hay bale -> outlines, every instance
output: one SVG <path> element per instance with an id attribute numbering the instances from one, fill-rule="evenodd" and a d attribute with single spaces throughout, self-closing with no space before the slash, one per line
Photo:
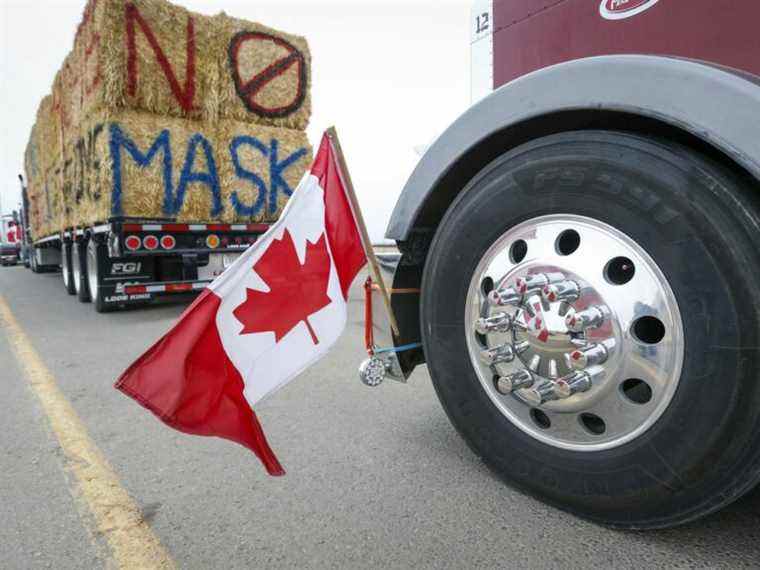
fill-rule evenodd
<path id="1" fill-rule="evenodd" d="M 43 171 L 39 147 L 39 136 L 40 130 L 39 126 L 36 122 L 31 130 L 29 140 L 25 149 L 24 158 L 25 181 L 27 190 L 28 208 L 26 213 L 30 227 L 34 227 L 38 225 L 36 206 L 36 202 Z"/>
<path id="2" fill-rule="evenodd" d="M 24 152 L 24 167 L 26 178 L 27 186 L 37 183 L 41 176 L 42 170 L 40 150 L 40 139 L 39 135 L 40 129 L 37 123 L 34 124 L 31 130 L 29 139 Z"/>
<path id="3" fill-rule="evenodd" d="M 37 119 L 32 131 L 27 151 L 29 162 L 27 167 L 28 195 L 30 202 L 30 224 L 35 238 L 44 237 L 55 232 L 53 221 L 53 196 L 56 190 L 51 180 L 58 166 L 61 154 L 61 138 L 60 123 L 54 108 L 54 100 L 52 95 L 47 95 L 40 103 L 37 113 Z M 60 182 L 60 170 L 58 170 L 58 179 Z M 36 166 L 32 166 L 31 156 Z"/>
<path id="4" fill-rule="evenodd" d="M 60 221 L 59 216 L 56 216 L 57 209 L 60 205 L 60 198 L 59 187 L 61 178 L 59 167 L 56 160 L 53 165 L 46 169 L 38 191 L 34 199 L 36 208 L 36 222 L 33 226 L 33 235 L 37 239 L 55 234 L 60 230 Z"/>
<path id="5" fill-rule="evenodd" d="M 215 17 L 217 34 L 215 50 L 219 58 L 218 106 L 220 117 L 255 123 L 303 130 L 308 126 L 311 110 L 310 82 L 311 78 L 311 57 L 308 44 L 304 38 L 277 31 L 262 25 L 221 14 Z"/>
<path id="6" fill-rule="evenodd" d="M 212 90 L 218 73 L 216 59 L 212 51 L 214 30 L 212 18 L 193 13 L 163 0 L 89 0 L 75 42 L 83 46 L 82 73 L 84 77 L 84 107 L 86 115 L 96 111 L 131 108 L 169 116 L 213 119 L 218 115 Z"/>
<path id="7" fill-rule="evenodd" d="M 261 126 L 232 120 L 223 120 L 218 122 L 216 147 L 224 151 L 219 170 L 225 213 L 223 219 L 228 222 L 248 222 L 273 221 L 277 219 L 289 197 L 311 164 L 312 158 L 312 149 L 304 132 L 295 130 Z"/>
<path id="8" fill-rule="evenodd" d="M 38 154 L 40 158 L 40 165 L 43 171 L 47 171 L 54 163 L 60 154 L 61 144 L 59 118 L 54 109 L 53 95 L 47 95 L 41 102 L 37 114 L 36 129 L 38 132 Z"/>
<path id="9" fill-rule="evenodd" d="M 28 195 L 29 204 L 28 221 L 34 239 L 41 237 L 40 230 L 42 222 L 42 217 L 40 209 L 40 191 L 35 191 L 34 195 Z M 29 189 L 33 189 L 31 185 Z"/>
<path id="10" fill-rule="evenodd" d="M 83 117 L 82 98 L 81 57 L 80 49 L 76 46 L 65 59 L 63 65 L 56 75 L 53 85 L 52 96 L 52 112 L 55 113 L 60 143 L 64 144 L 77 137 L 78 127 Z"/>
<path id="11" fill-rule="evenodd" d="M 132 111 L 124 111 L 117 113 L 105 113 L 85 121 L 79 141 L 75 146 L 75 164 L 84 165 L 74 176 L 76 225 L 84 225 L 104 221 L 113 216 L 174 219 L 181 221 L 225 221 L 274 220 L 279 214 L 290 192 L 297 184 L 311 162 L 311 150 L 304 132 L 226 121 L 210 123 L 163 117 Z M 263 206 L 253 207 L 263 194 Z"/>
<path id="12" fill-rule="evenodd" d="M 221 15 L 210 17 L 197 14 L 163 0 L 89 0 L 76 36 L 74 51 L 79 65 L 84 114 L 105 110 L 132 109 L 166 115 L 212 121 L 221 117 L 289 128 L 306 129 L 310 115 L 310 53 L 306 39 L 277 31 L 262 25 Z"/>
<path id="13" fill-rule="evenodd" d="M 59 192 L 59 201 L 56 219 L 59 231 L 78 225 L 79 218 L 78 217 L 75 187 L 75 174 L 77 165 L 75 145 L 78 137 L 71 134 L 71 140 L 64 145 L 64 151 L 58 169 L 60 179 L 58 184 Z"/>

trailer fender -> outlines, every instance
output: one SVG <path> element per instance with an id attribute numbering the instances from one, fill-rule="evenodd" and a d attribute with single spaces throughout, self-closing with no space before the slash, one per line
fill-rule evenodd
<path id="1" fill-rule="evenodd" d="M 386 234 L 391 240 L 406 241 L 415 227 L 437 224 L 437 220 L 425 220 L 424 210 L 435 200 L 446 200 L 445 207 L 474 175 L 491 160 L 530 137 L 519 128 L 543 117 L 578 111 L 604 111 L 631 114 L 664 123 L 697 137 L 727 156 L 760 180 L 760 78 L 740 71 L 696 61 L 660 56 L 616 55 L 579 59 L 538 70 L 503 86 L 464 113 L 433 144 L 423 156 L 406 184 L 393 212 Z"/>

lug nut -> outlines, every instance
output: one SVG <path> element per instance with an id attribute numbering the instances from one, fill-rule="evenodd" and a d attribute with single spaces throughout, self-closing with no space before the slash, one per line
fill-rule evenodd
<path id="1" fill-rule="evenodd" d="M 556 382 L 556 391 L 559 399 L 564 399 L 568 398 L 574 394 L 580 392 L 584 392 L 591 388 L 591 381 L 585 373 L 574 373 L 561 379 Z"/>
<path id="2" fill-rule="evenodd" d="M 577 370 L 582 370 L 595 365 L 600 365 L 607 361 L 609 354 L 608 348 L 603 344 L 595 344 L 581 349 L 577 349 L 568 354 L 568 361 L 571 367 Z"/>
<path id="3" fill-rule="evenodd" d="M 520 370 L 520 371 L 504 376 L 499 377 L 496 383 L 496 387 L 499 392 L 504 395 L 510 394 L 516 390 L 533 387 L 534 381 L 533 375 L 527 370 Z"/>
<path id="4" fill-rule="evenodd" d="M 507 332 L 512 329 L 513 318 L 506 313 L 501 312 L 491 315 L 493 316 L 478 319 L 475 324 L 475 331 L 483 335 L 496 332 Z"/>
<path id="5" fill-rule="evenodd" d="M 602 325 L 609 312 L 600 306 L 592 306 L 585 310 L 578 312 L 570 313 L 566 315 L 565 321 L 568 331 L 579 333 L 591 328 L 597 328 Z"/>
<path id="6" fill-rule="evenodd" d="M 554 273 L 541 273 L 522 278 L 518 278 L 515 282 L 515 289 L 521 294 L 528 294 L 539 291 L 544 287 L 550 284 L 560 282 L 566 279 L 565 278 L 564 274 L 556 272 Z"/>
<path id="7" fill-rule="evenodd" d="M 530 343 L 527 341 L 521 341 L 514 344 L 514 349 L 517 355 L 522 354 L 530 348 Z"/>
<path id="8" fill-rule="evenodd" d="M 600 366 L 594 366 L 586 371 L 580 372 L 575 372 L 556 381 L 546 381 L 539 385 L 523 393 L 523 397 L 533 406 L 539 406 L 549 401 L 568 398 L 575 394 L 588 391 L 592 387 L 594 383 L 601 379 L 604 373 L 604 369 Z"/>
<path id="9" fill-rule="evenodd" d="M 481 351 L 480 356 L 482 361 L 489 366 L 504 363 L 508 363 L 514 361 L 515 357 L 515 353 L 513 347 L 509 344 L 505 344 L 501 346 Z"/>
<path id="10" fill-rule="evenodd" d="M 576 372 L 557 381 L 558 388 L 557 390 L 559 398 L 564 399 L 576 394 L 590 390 L 594 383 L 601 380 L 605 370 L 600 366 L 593 366 L 586 371 Z"/>
<path id="11" fill-rule="evenodd" d="M 558 399 L 558 395 L 556 392 L 556 382 L 546 381 L 541 384 L 521 394 L 531 406 L 539 406 L 549 401 Z"/>
<path id="12" fill-rule="evenodd" d="M 572 395 L 572 390 L 570 385 L 570 381 L 574 378 L 570 376 L 567 376 L 560 379 L 555 380 L 554 385 L 554 392 L 557 399 L 566 399 Z"/>
<path id="13" fill-rule="evenodd" d="M 558 301 L 567 302 L 574 302 L 580 297 L 580 287 L 575 281 L 567 280 L 562 282 L 546 285 L 542 290 L 542 299 L 547 303 L 553 303 Z"/>
<path id="14" fill-rule="evenodd" d="M 567 301 L 562 301 L 558 310 L 558 313 L 560 317 L 565 317 L 570 309 L 572 308 L 570 303 Z"/>
<path id="15" fill-rule="evenodd" d="M 491 305 L 500 306 L 512 305 L 516 306 L 521 304 L 524 296 L 511 287 L 505 287 L 507 288 L 495 289 L 488 294 L 488 299 Z"/>

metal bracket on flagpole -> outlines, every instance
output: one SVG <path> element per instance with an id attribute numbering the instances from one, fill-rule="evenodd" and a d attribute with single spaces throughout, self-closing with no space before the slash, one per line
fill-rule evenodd
<path id="1" fill-rule="evenodd" d="M 391 329 L 396 337 L 400 336 L 399 328 L 392 308 L 390 296 L 387 285 L 383 279 L 377 258 L 373 249 L 359 205 L 347 165 L 335 127 L 329 127 L 326 132 L 335 153 L 338 164 L 338 171 L 357 226 L 373 279 L 379 288 L 387 311 Z"/>

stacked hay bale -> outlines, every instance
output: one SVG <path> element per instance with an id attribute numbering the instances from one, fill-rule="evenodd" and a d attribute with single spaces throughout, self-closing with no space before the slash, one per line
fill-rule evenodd
<path id="1" fill-rule="evenodd" d="M 89 0 L 71 52 L 54 80 L 52 94 L 42 101 L 26 152 L 32 230 L 36 238 L 118 217 L 235 222 L 274 221 L 311 161 L 312 151 L 304 131 L 310 116 L 310 56 L 306 40 L 222 14 L 212 17 L 196 14 L 163 0 Z"/>

